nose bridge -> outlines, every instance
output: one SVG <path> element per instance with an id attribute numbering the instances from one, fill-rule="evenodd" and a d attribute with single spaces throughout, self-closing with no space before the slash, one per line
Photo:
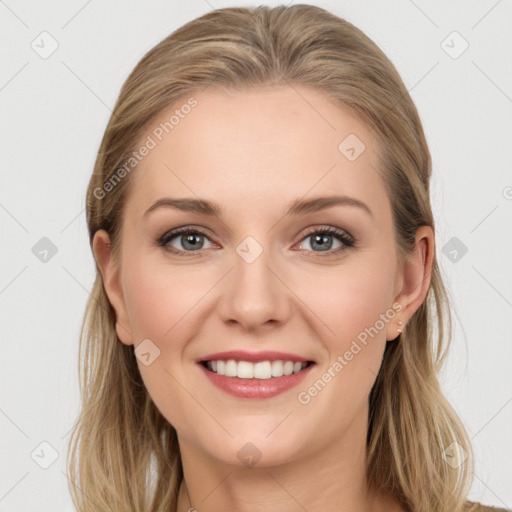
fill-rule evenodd
<path id="1" fill-rule="evenodd" d="M 274 253 L 267 245 L 268 237 L 261 244 L 254 236 L 247 236 L 236 246 L 233 262 L 234 267 L 226 283 L 219 310 L 224 321 L 235 321 L 249 328 L 253 329 L 270 321 L 283 322 L 289 312 L 289 298 L 286 288 L 274 274 L 275 263 L 272 257 Z M 264 237 L 260 236 L 260 240 Z"/>

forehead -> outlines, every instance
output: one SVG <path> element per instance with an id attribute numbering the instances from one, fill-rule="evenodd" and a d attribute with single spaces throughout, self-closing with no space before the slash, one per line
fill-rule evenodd
<path id="1" fill-rule="evenodd" d="M 236 91 L 210 89 L 185 96 L 156 118 L 139 141 L 151 148 L 137 165 L 127 208 L 140 214 L 158 199 L 166 195 L 176 197 L 199 197 L 237 208 L 239 214 L 255 212 L 254 208 L 268 210 L 269 205 L 283 205 L 299 197 L 340 194 L 352 195 L 370 204 L 386 201 L 384 186 L 378 172 L 379 165 L 377 139 L 363 122 L 347 108 L 337 105 L 321 92 L 310 88 L 289 85 Z"/>

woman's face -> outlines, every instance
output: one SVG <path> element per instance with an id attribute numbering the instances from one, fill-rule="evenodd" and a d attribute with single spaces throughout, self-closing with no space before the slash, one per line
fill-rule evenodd
<path id="1" fill-rule="evenodd" d="M 212 89 L 186 97 L 156 120 L 140 142 L 150 148 L 134 173 L 123 219 L 119 272 L 107 253 L 105 232 L 97 233 L 94 246 L 110 299 L 117 313 L 117 333 L 123 344 L 135 345 L 139 369 L 148 391 L 159 410 L 177 430 L 181 449 L 232 464 L 273 465 L 344 446 L 358 446 L 366 435 L 369 394 L 380 368 L 386 341 L 397 338 L 397 320 L 407 321 L 423 300 L 428 282 L 422 284 L 422 264 L 407 272 L 398 265 L 390 203 L 380 176 L 377 141 L 364 123 L 311 88 L 286 86 L 229 93 Z M 281 365 L 274 360 L 314 362 L 295 377 L 243 378 L 214 374 L 204 366 L 211 360 L 236 362 L 215 363 L 219 371 L 257 372 L 258 377 L 289 371 L 290 363 Z M 347 197 L 347 202 L 322 201 L 320 198 Z M 192 233 L 171 234 L 172 229 L 187 227 Z M 213 215 L 206 201 L 219 209 Z M 237 362 L 252 360 L 260 365 Z M 424 251 L 417 261 L 424 263 Z"/>

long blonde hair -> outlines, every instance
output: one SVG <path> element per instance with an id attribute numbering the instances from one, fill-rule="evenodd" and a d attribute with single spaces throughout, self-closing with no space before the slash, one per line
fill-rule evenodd
<path id="1" fill-rule="evenodd" d="M 392 207 L 396 244 L 401 258 L 405 258 L 414 248 L 416 230 L 423 225 L 435 227 L 429 197 L 431 158 L 417 109 L 392 63 L 365 34 L 348 22 L 320 8 L 306 5 L 218 9 L 186 24 L 160 42 L 142 58 L 123 85 L 101 143 L 87 193 L 87 220 L 91 244 L 96 230 L 105 229 L 110 235 L 114 257 L 118 257 L 123 209 L 133 172 L 113 183 L 115 173 L 128 160 L 153 119 L 177 101 L 207 87 L 247 88 L 273 84 L 295 84 L 313 87 L 360 116 L 382 144 L 381 169 Z M 139 512 L 175 511 L 183 474 L 176 432 L 154 405 L 139 374 L 133 348 L 120 342 L 115 331 L 115 313 L 105 293 L 99 267 L 83 321 L 80 344 L 80 377 L 81 411 L 70 441 L 68 471 L 73 502 L 79 512 L 94 511 Z M 464 509 L 473 473 L 473 458 L 469 438 L 460 420 L 441 392 L 437 374 L 446 356 L 452 334 L 450 303 L 435 256 L 428 295 L 396 341 L 387 344 L 381 368 L 369 398 L 370 415 L 367 442 L 367 480 L 370 487 L 388 491 L 410 512 L 457 512 Z M 448 463 L 443 451 L 452 445 L 469 457 L 459 465 Z M 115 184 L 104 193 L 106 183 Z"/>

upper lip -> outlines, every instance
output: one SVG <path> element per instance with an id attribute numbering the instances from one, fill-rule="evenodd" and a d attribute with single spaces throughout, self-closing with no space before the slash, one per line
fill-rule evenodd
<path id="1" fill-rule="evenodd" d="M 253 362 L 253 363 L 265 361 L 275 361 L 277 360 L 299 362 L 307 362 L 312 360 L 295 354 L 282 352 L 272 351 L 249 352 L 242 350 L 235 350 L 233 351 L 228 351 L 213 353 L 196 360 L 199 363 L 207 361 L 226 360 L 232 360 Z"/>

